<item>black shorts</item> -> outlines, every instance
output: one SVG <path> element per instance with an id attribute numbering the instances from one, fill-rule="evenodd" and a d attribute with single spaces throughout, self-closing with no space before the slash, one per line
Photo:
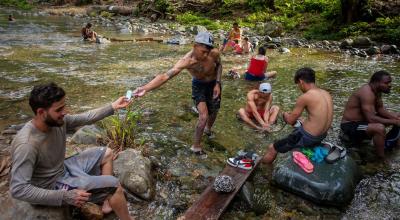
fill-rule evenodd
<path id="1" fill-rule="evenodd" d="M 370 138 L 366 131 L 367 131 L 368 127 L 368 122 L 364 121 L 360 121 L 358 122 L 346 122 L 341 124 L 341 129 L 345 135 L 349 136 L 350 139 L 354 142 L 358 142 L 366 139 L 370 139 Z"/>
<path id="2" fill-rule="evenodd" d="M 301 126 L 297 128 L 290 134 L 285 138 L 277 141 L 274 143 L 274 147 L 277 152 L 281 153 L 285 153 L 291 150 L 296 148 L 307 147 L 314 147 L 319 145 L 326 136 L 326 134 L 324 134 L 320 136 L 314 136 L 310 134 L 303 129 Z"/>
<path id="3" fill-rule="evenodd" d="M 215 80 L 208 82 L 204 82 L 199 80 L 193 79 L 192 82 L 192 98 L 194 101 L 195 106 L 197 107 L 200 102 L 206 102 L 207 107 L 209 115 L 218 112 L 218 111 L 220 107 L 221 95 L 217 98 L 213 100 L 213 91 L 216 84 Z"/>

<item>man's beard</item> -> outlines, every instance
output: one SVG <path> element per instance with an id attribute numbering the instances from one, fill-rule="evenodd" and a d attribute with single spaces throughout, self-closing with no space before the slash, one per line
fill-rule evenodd
<path id="1" fill-rule="evenodd" d="M 52 127 L 61 127 L 64 123 L 64 122 L 62 119 L 59 123 L 57 120 L 55 120 L 48 115 L 47 115 L 45 119 L 45 122 L 47 126 Z"/>

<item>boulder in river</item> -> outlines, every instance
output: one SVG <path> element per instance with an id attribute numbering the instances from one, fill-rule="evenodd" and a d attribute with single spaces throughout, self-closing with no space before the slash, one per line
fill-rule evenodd
<path id="1" fill-rule="evenodd" d="M 276 183 L 279 186 L 304 198 L 309 199 L 317 203 L 338 206 L 343 206 L 348 204 L 353 197 L 354 188 L 355 188 L 360 178 L 360 173 L 358 167 L 351 157 L 347 156 L 332 164 L 328 164 L 325 162 L 317 163 L 313 162 L 314 166 L 314 170 L 312 173 L 308 174 L 301 169 L 298 165 L 293 162 L 292 153 L 289 152 L 285 154 L 279 154 L 273 171 L 272 178 Z"/>

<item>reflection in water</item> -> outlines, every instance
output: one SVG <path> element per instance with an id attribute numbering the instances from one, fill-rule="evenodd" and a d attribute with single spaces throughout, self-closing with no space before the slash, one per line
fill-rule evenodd
<path id="1" fill-rule="evenodd" d="M 190 50 L 191 46 L 164 45 L 153 42 L 134 43 L 130 42 L 101 45 L 82 42 L 77 34 L 85 22 L 66 17 L 26 17 L 16 16 L 17 22 L 10 24 L 6 21 L 7 12 L 0 11 L 0 130 L 8 125 L 26 121 L 32 113 L 27 103 L 28 94 L 34 84 L 54 81 L 64 87 L 68 96 L 68 103 L 71 112 L 79 112 L 85 110 L 88 106 L 95 107 L 111 101 L 124 94 L 127 89 L 133 89 L 147 82 L 156 75 L 170 68 L 181 57 Z M 177 175 L 190 175 L 194 169 L 202 170 L 204 176 L 214 176 L 224 165 L 225 158 L 242 148 L 255 150 L 262 154 L 268 144 L 290 132 L 291 128 L 280 121 L 277 127 L 279 131 L 269 135 L 258 133 L 244 125 L 236 117 L 237 110 L 245 105 L 246 99 L 245 95 L 250 89 L 257 88 L 259 84 L 242 80 L 223 79 L 223 85 L 221 109 L 214 127 L 216 138 L 210 142 L 205 143 L 209 158 L 203 162 L 193 158 L 187 151 L 192 142 L 192 137 L 197 118 L 189 111 L 192 105 L 191 94 L 191 76 L 185 71 L 173 79 L 161 88 L 151 92 L 146 96 L 134 102 L 154 113 L 146 126 L 144 136 L 161 133 L 168 139 L 173 139 L 177 141 L 164 143 L 153 151 L 160 155 L 161 161 L 167 161 L 171 158 L 177 158 L 170 171 Z M 313 49 L 303 49 L 291 48 L 292 54 L 281 54 L 274 50 L 266 51 L 270 61 L 268 69 L 278 71 L 277 78 L 270 80 L 273 88 L 274 103 L 280 106 L 283 111 L 291 110 L 300 92 L 293 83 L 293 74 L 300 67 L 308 66 L 317 70 L 317 83 L 333 95 L 335 116 L 332 128 L 328 135 L 328 140 L 336 140 L 344 104 L 352 91 L 366 83 L 373 72 L 383 69 L 393 73 L 394 79 L 392 93 L 384 96 L 384 103 L 388 109 L 400 112 L 400 100 L 398 96 L 400 89 L 400 66 L 398 61 L 382 57 L 366 58 L 357 58 L 342 54 L 323 52 Z M 222 55 L 224 74 L 232 67 L 240 67 L 244 72 L 250 57 L 246 56 Z M 172 217 L 171 209 L 165 209 L 169 204 L 153 206 L 151 210 L 163 212 L 167 216 Z M 96 31 L 103 33 L 113 33 L 114 27 L 97 27 Z M 171 190 L 178 190 L 174 184 Z"/>

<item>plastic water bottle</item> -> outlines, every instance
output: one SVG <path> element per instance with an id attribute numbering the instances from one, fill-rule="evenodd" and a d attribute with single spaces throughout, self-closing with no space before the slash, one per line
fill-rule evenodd
<path id="1" fill-rule="evenodd" d="M 129 89 L 126 93 L 126 99 L 129 100 L 132 98 L 132 91 L 130 90 Z"/>

